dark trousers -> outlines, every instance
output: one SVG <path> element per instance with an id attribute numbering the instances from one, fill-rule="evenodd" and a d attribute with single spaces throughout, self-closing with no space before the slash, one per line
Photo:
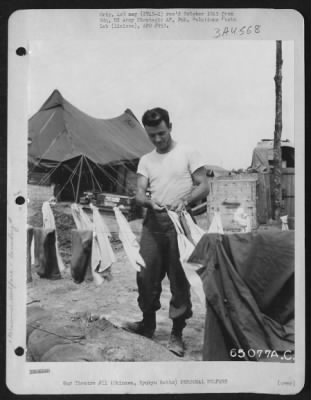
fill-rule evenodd
<path id="1" fill-rule="evenodd" d="M 138 302 L 139 306 L 145 316 L 155 313 L 161 306 L 160 301 L 160 297 L 162 289 L 161 283 L 167 273 L 170 284 L 171 296 L 169 311 L 169 317 L 173 320 L 184 320 L 192 316 L 192 306 L 190 296 L 190 287 L 179 259 L 179 253 L 177 239 L 177 235 L 173 224 L 166 212 L 156 212 L 149 210 L 148 211 L 144 221 L 140 246 L 140 252 L 147 266 L 137 273 L 138 293 L 139 291 Z"/>

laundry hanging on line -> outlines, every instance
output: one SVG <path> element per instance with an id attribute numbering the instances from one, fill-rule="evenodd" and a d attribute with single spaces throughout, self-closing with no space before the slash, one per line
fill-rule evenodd
<path id="1" fill-rule="evenodd" d="M 55 230 L 55 241 L 56 253 L 58 265 L 60 272 L 62 272 L 66 269 L 59 251 L 58 240 L 55 221 L 53 213 L 49 202 L 45 201 L 42 206 L 43 226 L 44 229 L 51 229 Z"/>
<path id="2" fill-rule="evenodd" d="M 184 224 L 182 224 L 182 226 L 186 225 L 188 229 L 187 229 L 189 233 L 189 238 L 186 231 L 185 233 L 189 240 L 190 240 L 191 237 L 191 241 L 195 246 L 199 242 L 202 237 L 206 232 L 196 224 L 191 216 L 188 211 L 183 210 L 181 213 L 181 223 L 184 219 Z"/>
<path id="3" fill-rule="evenodd" d="M 121 241 L 128 258 L 132 266 L 136 271 L 140 271 L 141 267 L 145 267 L 145 263 L 140 253 L 140 247 L 137 241 L 136 237 L 132 231 L 130 226 L 127 220 L 121 211 L 119 207 L 114 207 L 113 209 L 115 214 L 116 220 L 118 224 L 119 230 L 119 238 Z"/>
<path id="4" fill-rule="evenodd" d="M 73 217 L 78 230 L 85 231 L 91 231 L 93 236 L 91 255 L 91 269 L 94 281 L 98 285 L 103 283 L 104 279 L 101 274 L 108 270 L 116 259 L 112 248 L 109 239 L 111 236 L 110 232 L 102 217 L 99 212 L 97 207 L 91 206 L 93 214 L 93 222 L 78 204 L 74 203 L 71 207 Z"/>
<path id="5" fill-rule="evenodd" d="M 209 228 L 208 233 L 215 233 L 224 234 L 220 213 L 217 211 L 215 211 L 214 214 L 211 224 Z"/>
<path id="6" fill-rule="evenodd" d="M 285 216 L 281 216 L 280 218 L 282 223 L 282 231 L 285 231 L 289 230 L 288 227 L 288 217 L 286 214 Z"/>
<path id="7" fill-rule="evenodd" d="M 200 266 L 200 264 L 194 263 L 189 263 L 188 260 L 193 252 L 195 248 L 195 246 L 186 236 L 177 213 L 169 210 L 167 212 L 173 223 L 177 234 L 177 239 L 180 256 L 180 261 L 182 265 L 187 278 L 191 286 L 203 305 L 205 305 L 206 301 L 201 279 L 196 271 Z M 201 233 L 203 237 L 204 232 L 201 228 L 197 229 L 194 226 L 195 224 L 188 212 L 184 211 L 185 221 L 188 221 L 188 231 L 192 233 L 198 242 L 200 240 L 199 236 Z"/>
<path id="8" fill-rule="evenodd" d="M 112 237 L 109 229 L 102 216 L 101 216 L 97 207 L 91 204 L 90 207 L 93 212 L 93 218 L 94 230 L 95 234 L 93 238 L 97 244 L 101 256 L 97 272 L 103 272 L 113 264 L 116 260 L 116 258 L 109 240 Z"/>

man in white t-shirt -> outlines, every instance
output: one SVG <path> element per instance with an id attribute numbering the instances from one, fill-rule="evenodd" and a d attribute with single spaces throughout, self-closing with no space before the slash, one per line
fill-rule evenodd
<path id="1" fill-rule="evenodd" d="M 176 212 L 180 211 L 208 195 L 209 187 L 203 162 L 197 152 L 190 149 L 186 146 L 176 143 L 171 136 L 172 125 L 167 110 L 156 108 L 145 112 L 142 121 L 149 138 L 155 147 L 153 151 L 143 156 L 139 163 L 137 172 L 138 176 L 136 199 L 138 205 L 148 208 L 144 221 L 140 246 L 140 251 L 146 265 L 137 275 L 138 293 L 138 303 L 143 315 L 142 321 L 127 324 L 126 328 L 131 331 L 151 338 L 156 328 L 156 312 L 160 307 L 161 283 L 167 273 L 169 279 L 172 296 L 170 301 L 169 316 L 173 320 L 173 325 L 168 347 L 171 351 L 180 356 L 184 355 L 182 332 L 186 324 L 186 320 L 192 316 L 192 306 L 190 296 L 190 287 L 179 259 L 177 236 L 174 226 L 166 211 L 167 208 Z M 151 194 L 151 199 L 146 194 L 147 188 Z"/>

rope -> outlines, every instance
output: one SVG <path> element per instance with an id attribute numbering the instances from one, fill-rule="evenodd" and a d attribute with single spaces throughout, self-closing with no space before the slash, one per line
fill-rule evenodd
<path id="1" fill-rule="evenodd" d="M 74 339 L 61 335 L 55 333 L 33 325 L 29 323 L 27 323 L 27 326 L 34 328 L 36 330 L 38 330 L 55 336 L 72 342 L 75 343 L 84 344 L 82 345 L 86 344 L 81 341 L 86 339 L 86 337 L 85 336 L 81 336 Z"/>
<path id="2" fill-rule="evenodd" d="M 34 162 L 34 166 L 33 167 L 30 171 L 31 174 L 34 170 L 36 166 L 37 167 L 41 162 L 44 157 L 55 143 L 65 130 L 63 130 L 57 134 L 48 147 L 41 156 L 39 160 Z"/>
<path id="3" fill-rule="evenodd" d="M 65 187 L 75 174 L 77 170 L 78 169 L 81 162 L 81 159 L 80 159 L 77 164 L 69 178 L 58 193 L 58 195 L 60 195 L 62 191 L 63 191 Z"/>
<path id="4" fill-rule="evenodd" d="M 39 185 L 43 184 L 49 177 L 50 179 L 50 177 L 62 163 L 63 162 L 60 162 L 53 168 L 40 180 Z"/>
<path id="5" fill-rule="evenodd" d="M 89 162 L 86 156 L 85 160 L 88 167 L 90 171 L 92 179 L 92 183 L 93 181 L 93 176 L 94 178 L 94 179 L 98 186 L 101 192 L 102 190 L 101 185 L 99 183 L 97 179 Z"/>
<path id="6" fill-rule="evenodd" d="M 96 164 L 96 165 L 106 177 L 108 177 L 114 184 L 119 185 L 119 181 L 106 171 L 97 163 Z"/>
<path id="7" fill-rule="evenodd" d="M 81 159 L 79 174 L 78 178 L 78 182 L 76 195 L 75 200 L 76 204 L 78 202 L 78 198 L 80 189 L 81 176 L 82 172 L 82 168 L 83 164 L 84 156 L 82 156 Z"/>
<path id="8" fill-rule="evenodd" d="M 70 180 L 70 185 L 71 183 L 73 193 L 73 197 L 76 198 L 76 194 L 72 180 L 73 176 Z"/>
<path id="9" fill-rule="evenodd" d="M 56 113 L 56 109 L 50 116 L 43 126 L 41 128 L 39 131 L 40 135 L 43 131 L 47 126 Z"/>
<path id="10" fill-rule="evenodd" d="M 100 167 L 98 163 L 95 162 L 95 163 L 99 169 L 103 172 L 103 174 L 111 180 L 114 184 L 119 185 L 119 181 L 116 179 L 110 174 L 106 171 L 105 171 Z M 79 138 L 80 137 L 75 135 L 75 138 L 80 141 L 83 145 L 83 146 L 87 146 L 90 150 L 95 151 L 90 146 Z M 115 168 L 111 165 L 109 165 L 111 168 L 115 170 Z"/>

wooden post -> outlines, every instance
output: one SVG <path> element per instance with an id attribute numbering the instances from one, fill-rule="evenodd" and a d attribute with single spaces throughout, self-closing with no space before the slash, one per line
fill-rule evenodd
<path id="1" fill-rule="evenodd" d="M 282 66 L 283 62 L 282 57 L 282 41 L 278 40 L 276 43 L 276 74 L 274 78 L 275 82 L 276 104 L 275 109 L 276 113 L 275 120 L 274 143 L 273 154 L 274 154 L 273 165 L 273 178 L 272 182 L 273 184 L 272 188 L 273 210 L 273 219 L 277 221 L 279 220 L 281 209 L 281 201 L 282 197 L 281 186 L 281 173 L 282 163 L 281 146 L 282 124 Z"/>

